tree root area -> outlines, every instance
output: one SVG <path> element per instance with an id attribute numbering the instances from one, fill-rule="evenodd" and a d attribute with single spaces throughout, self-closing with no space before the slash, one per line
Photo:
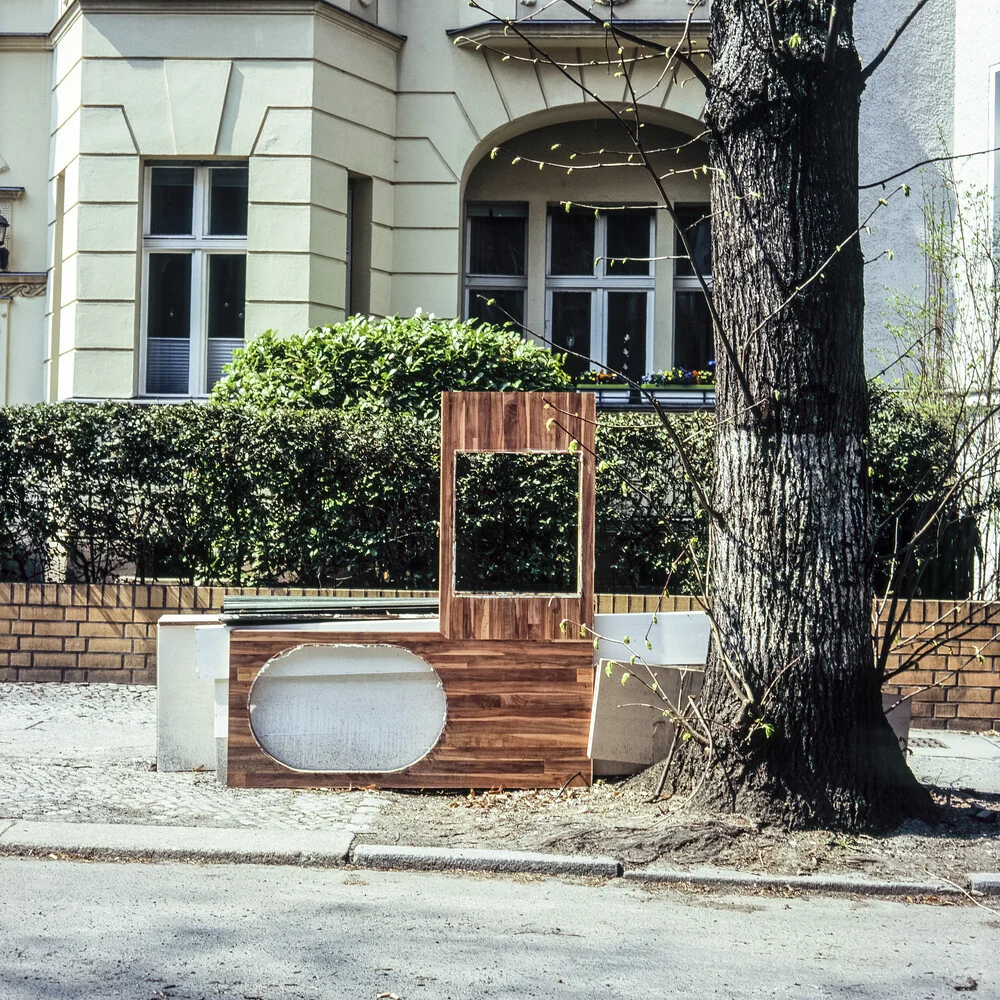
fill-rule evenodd
<path id="1" fill-rule="evenodd" d="M 737 815 L 700 812 L 674 798 L 651 801 L 661 768 L 654 768 L 625 781 L 598 781 L 591 787 L 570 787 L 559 792 L 490 790 L 463 793 L 378 791 L 381 808 L 373 829 L 358 838 L 363 842 L 424 846 L 531 850 L 565 854 L 614 855 L 631 868 L 656 863 L 682 870 L 707 865 L 771 874 L 851 873 L 874 878 L 919 879 L 937 877 L 960 881 L 971 871 L 1000 871 L 1000 796 L 953 789 L 928 789 L 937 807 L 935 823 L 912 819 L 887 835 L 851 835 L 820 828 L 793 832 Z"/>

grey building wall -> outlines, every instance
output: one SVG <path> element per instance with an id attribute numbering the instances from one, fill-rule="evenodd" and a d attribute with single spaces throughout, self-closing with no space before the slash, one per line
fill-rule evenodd
<path id="1" fill-rule="evenodd" d="M 872 76 L 861 105 L 861 184 L 873 182 L 953 147 L 955 56 L 955 0 L 930 0 L 883 63 Z M 934 180 L 934 168 L 927 168 L 887 185 L 888 192 L 905 180 L 913 187 L 910 199 L 897 196 L 873 218 L 871 235 L 863 234 L 862 242 L 867 260 L 890 248 L 895 256 L 890 262 L 885 256 L 866 267 L 866 350 L 869 373 L 877 372 L 895 356 L 894 345 L 885 325 L 893 319 L 892 294 L 924 296 L 926 270 L 919 246 L 924 236 L 922 189 Z M 914 6 L 914 0 L 862 0 L 855 9 L 855 33 L 863 62 L 867 64 L 883 47 Z M 886 193 L 877 189 L 861 192 L 858 204 L 862 220 Z"/>

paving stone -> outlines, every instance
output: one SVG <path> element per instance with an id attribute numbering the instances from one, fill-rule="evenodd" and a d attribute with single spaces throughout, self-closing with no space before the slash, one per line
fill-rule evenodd
<path id="1" fill-rule="evenodd" d="M 109 684 L 44 684 L 0 683 L 0 826 L 9 820 L 128 824 L 274 830 L 359 831 L 370 828 L 380 804 L 371 792 L 225 788 L 217 782 L 214 772 L 155 772 L 156 690 L 148 686 Z"/>

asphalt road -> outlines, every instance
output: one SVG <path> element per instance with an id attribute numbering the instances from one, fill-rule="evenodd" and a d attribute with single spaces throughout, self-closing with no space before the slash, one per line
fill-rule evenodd
<path id="1" fill-rule="evenodd" d="M 983 1000 L 1000 997 L 1000 916 L 980 908 L 833 898 L 764 898 L 649 891 L 617 881 L 590 885 L 569 881 L 248 866 L 98 863 L 0 858 L 0 999 L 7 1000 L 152 1000 L 332 998 L 435 1000 L 497 997 L 592 998 L 839 997 L 914 1000 L 972 995 Z"/>

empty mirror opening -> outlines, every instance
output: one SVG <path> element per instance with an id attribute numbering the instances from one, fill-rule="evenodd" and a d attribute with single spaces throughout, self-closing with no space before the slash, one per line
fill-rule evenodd
<path id="1" fill-rule="evenodd" d="M 579 454 L 561 453 L 460 452 L 455 455 L 455 535 L 454 590 L 461 595 L 577 595 L 579 591 L 580 493 L 581 463 Z"/>

